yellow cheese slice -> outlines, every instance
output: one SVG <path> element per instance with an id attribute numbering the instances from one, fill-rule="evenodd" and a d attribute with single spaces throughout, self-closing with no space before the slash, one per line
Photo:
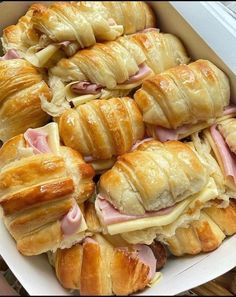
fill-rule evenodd
<path id="1" fill-rule="evenodd" d="M 107 226 L 107 230 L 109 234 L 113 235 L 115 234 L 141 230 L 153 227 L 159 227 L 164 226 L 170 224 L 176 220 L 185 212 L 195 208 L 199 205 L 203 205 L 208 201 L 217 197 L 218 195 L 218 191 L 214 179 L 210 178 L 208 183 L 204 189 L 200 192 L 179 203 L 171 213 L 165 215 L 145 218 L 138 219 L 119 223 L 112 224 Z"/>

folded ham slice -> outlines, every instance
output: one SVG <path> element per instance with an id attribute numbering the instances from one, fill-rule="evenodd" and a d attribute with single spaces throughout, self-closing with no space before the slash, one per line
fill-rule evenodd
<path id="1" fill-rule="evenodd" d="M 71 235 L 76 233 L 76 232 L 79 228 L 81 224 L 82 218 L 81 212 L 77 204 L 74 204 L 73 208 L 68 212 L 68 214 L 63 217 L 61 221 L 61 228 L 64 235 Z"/>
<path id="2" fill-rule="evenodd" d="M 226 116 L 224 115 L 229 115 L 236 112 L 236 106 L 227 106 L 224 110 L 223 115 Z"/>
<path id="3" fill-rule="evenodd" d="M 7 60 L 15 59 L 19 59 L 20 57 L 20 56 L 17 51 L 18 50 L 13 49 L 9 49 L 5 55 L 1 57 L 0 56 L 0 61 Z"/>
<path id="4" fill-rule="evenodd" d="M 212 137 L 218 150 L 221 157 L 222 162 L 224 167 L 225 175 L 230 176 L 233 178 L 235 183 L 236 183 L 236 155 L 232 152 L 231 151 L 221 134 L 218 130 L 217 131 L 216 125 L 213 125 L 210 130 L 211 134 Z"/>
<path id="5" fill-rule="evenodd" d="M 143 244 L 139 244 L 135 246 L 135 247 L 137 251 L 137 255 L 141 262 L 148 266 L 149 266 L 150 270 L 149 271 L 148 277 L 149 279 L 153 279 L 154 276 L 156 271 L 156 263 L 157 261 L 152 250 L 149 246 Z"/>
<path id="6" fill-rule="evenodd" d="M 93 83 L 91 83 L 87 81 L 81 81 L 83 82 L 76 83 L 71 85 L 71 89 L 74 93 L 82 95 L 89 94 L 98 94 L 101 90 L 103 87 L 100 85 Z"/>
<path id="7" fill-rule="evenodd" d="M 103 87 L 102 85 L 94 83 L 92 83 L 88 81 L 82 81 L 71 85 L 71 90 L 75 93 L 81 95 L 91 94 L 96 95 L 94 94 L 99 94 Z M 139 71 L 135 74 L 134 75 L 129 77 L 129 79 L 122 83 L 122 85 L 131 84 L 138 82 L 140 80 L 142 80 L 151 73 L 151 69 L 144 63 L 143 63 L 139 65 Z"/>
<path id="8" fill-rule="evenodd" d="M 51 150 L 48 143 L 47 138 L 48 137 L 47 133 L 37 131 L 37 130 L 29 128 L 24 134 L 24 137 L 29 146 L 33 148 L 33 152 L 36 154 L 46 153 L 50 153 L 51 151 Z"/>
<path id="9" fill-rule="evenodd" d="M 102 196 L 98 195 L 95 204 L 96 209 L 99 209 L 102 216 L 103 222 L 106 226 L 107 225 L 124 222 L 142 218 L 158 216 L 166 215 L 172 212 L 175 207 L 175 205 L 158 211 L 147 212 L 143 215 L 128 215 L 120 213 L 117 209 L 114 208 L 112 204 L 102 197 Z"/>
<path id="10" fill-rule="evenodd" d="M 144 63 L 143 63 L 139 65 L 139 70 L 135 75 L 128 77 L 130 78 L 123 83 L 121 84 L 129 84 L 134 83 L 145 78 L 146 76 L 150 74 L 152 70 Z"/>
<path id="11" fill-rule="evenodd" d="M 142 140 L 137 141 L 133 146 L 132 145 L 131 151 L 133 151 L 139 147 L 140 144 L 141 146 L 141 144 L 146 142 L 149 141 L 153 140 L 155 138 L 150 137 L 148 138 L 146 138 Z"/>

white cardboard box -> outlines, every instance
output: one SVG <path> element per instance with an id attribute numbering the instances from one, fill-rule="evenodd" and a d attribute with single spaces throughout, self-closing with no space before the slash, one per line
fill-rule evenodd
<path id="1" fill-rule="evenodd" d="M 193 60 L 200 58 L 209 59 L 224 71 L 226 72 L 230 79 L 231 87 L 232 101 L 236 102 L 236 33 L 235 24 L 224 13 L 218 6 L 207 2 L 153 2 L 150 3 L 156 11 L 158 19 L 158 26 L 162 31 L 175 34 L 182 39 L 189 53 Z M 190 289 L 217 277 L 236 266 L 236 235 L 225 240 L 224 242 L 216 251 L 192 257 L 171 258 L 162 271 L 163 277 L 160 283 L 154 287 L 146 290 L 140 294 L 151 295 L 174 295 Z M 0 220 L 0 236 L 1 240 L 0 249 L 0 253 L 14 274 L 30 295 L 70 295 L 70 293 L 61 287 L 56 278 L 52 268 L 49 264 L 45 255 L 30 257 L 24 257 L 17 250 L 14 241 L 6 230 L 2 222 Z M 16 23 L 18 18 L 22 16 L 31 2 L 23 2 L 15 1 L 0 3 L 0 35 L 4 27 Z M 225 17 L 226 21 L 222 21 Z"/>

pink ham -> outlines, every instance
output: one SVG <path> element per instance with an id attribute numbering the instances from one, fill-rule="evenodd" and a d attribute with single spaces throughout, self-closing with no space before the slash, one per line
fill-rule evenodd
<path id="1" fill-rule="evenodd" d="M 151 138 L 148 138 L 141 140 L 138 141 L 132 146 L 131 151 L 133 151 L 139 147 L 139 145 L 143 144 L 142 143 L 150 141 L 154 139 L 155 138 L 149 137 Z"/>
<path id="2" fill-rule="evenodd" d="M 95 159 L 91 156 L 84 156 L 84 161 L 87 162 L 91 162 Z"/>
<path id="3" fill-rule="evenodd" d="M 179 139 L 179 135 L 182 134 L 186 133 L 191 127 L 191 124 L 187 124 L 175 129 L 170 129 L 159 126 L 156 126 L 156 130 L 155 133 L 158 139 L 162 142 L 164 142 L 170 140 L 177 140 Z"/>
<path id="4" fill-rule="evenodd" d="M 15 49 L 9 49 L 5 55 L 1 57 L 0 56 L 0 61 L 7 60 L 15 59 L 19 59 L 20 57 L 18 53 Z"/>
<path id="5" fill-rule="evenodd" d="M 138 257 L 140 261 L 141 262 L 150 268 L 149 272 L 148 277 L 150 280 L 154 277 L 156 270 L 156 263 L 157 261 L 151 248 L 148 246 L 144 244 L 136 244 L 138 245 L 134 245 L 131 247 L 135 250 L 134 251 L 130 251 L 130 248 L 126 247 L 119 247 L 115 249 L 122 251 L 123 251 L 131 255 L 129 256 L 135 258 L 137 258 Z"/>
<path id="6" fill-rule="evenodd" d="M 175 130 L 166 128 L 159 126 L 157 126 L 155 132 L 156 135 L 158 139 L 162 142 L 164 142 L 170 140 L 177 140 L 178 138 L 178 129 Z"/>
<path id="7" fill-rule="evenodd" d="M 101 91 L 102 87 L 103 86 L 93 83 L 91 83 L 87 81 L 83 81 L 71 85 L 71 90 L 77 94 L 83 95 L 88 94 L 97 94 Z"/>
<path id="8" fill-rule="evenodd" d="M 236 112 L 236 106 L 227 106 L 224 110 L 223 115 L 229 115 Z"/>
<path id="9" fill-rule="evenodd" d="M 172 212 L 172 211 L 175 207 L 175 205 L 164 209 L 158 210 L 160 211 L 147 212 L 143 215 L 129 215 L 120 213 L 118 210 L 114 208 L 112 204 L 99 195 L 98 195 L 96 200 L 95 203 L 96 208 L 100 210 L 102 215 L 103 223 L 106 225 L 108 225 L 123 222 L 149 217 L 159 216 L 166 215 Z"/>
<path id="10" fill-rule="evenodd" d="M 24 137 L 29 146 L 33 148 L 33 152 L 36 154 L 46 153 L 50 153 L 51 151 L 51 150 L 48 143 L 47 138 L 48 135 L 46 133 L 37 131 L 37 130 L 29 128 L 24 134 Z"/>
<path id="11" fill-rule="evenodd" d="M 139 65 L 139 71 L 134 75 L 129 77 L 129 79 L 123 83 L 121 84 L 129 84 L 134 83 L 140 80 L 145 78 L 147 75 L 151 73 L 151 69 L 144 63 L 143 63 Z"/>
<path id="12" fill-rule="evenodd" d="M 236 182 L 236 157 L 234 153 L 230 150 L 224 139 L 220 133 L 216 128 L 216 125 L 213 125 L 210 130 L 211 131 L 211 135 L 216 145 L 221 157 L 224 167 L 225 174 L 228 176 L 232 176 L 234 180 L 235 184 Z"/>
<path id="13" fill-rule="evenodd" d="M 157 28 L 147 28 L 145 29 L 137 32 L 140 33 L 145 33 L 155 31 L 159 32 L 160 30 Z"/>
<path id="14" fill-rule="evenodd" d="M 81 212 L 77 204 L 75 204 L 68 213 L 68 214 L 63 217 L 61 221 L 61 228 L 64 235 L 71 235 L 75 234 L 77 230 L 78 230 L 81 224 L 82 218 Z"/>
<path id="15" fill-rule="evenodd" d="M 149 271 L 148 277 L 150 280 L 153 279 L 154 276 L 156 271 L 156 263 L 157 261 L 153 253 L 153 252 L 149 246 L 143 244 L 139 244 L 134 247 L 137 249 L 137 255 L 142 263 L 143 263 L 148 266 L 149 266 L 150 270 Z"/>

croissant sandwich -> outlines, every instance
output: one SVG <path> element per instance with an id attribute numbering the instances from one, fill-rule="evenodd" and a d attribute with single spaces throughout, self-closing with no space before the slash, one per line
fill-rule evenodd
<path id="1" fill-rule="evenodd" d="M 96 170 L 113 166 L 115 156 L 121 155 L 131 150 L 132 147 L 136 142 L 144 137 L 144 125 L 142 120 L 142 116 L 133 99 L 126 97 L 124 98 L 114 98 L 107 100 L 94 100 L 84 104 L 80 105 L 76 108 L 66 110 L 60 117 L 58 121 L 60 135 L 65 145 L 79 151 L 84 156 L 85 160 L 91 162 Z"/>
<path id="2" fill-rule="evenodd" d="M 230 95 L 230 90 L 229 81 L 226 75 L 218 68 L 214 64 L 207 60 L 198 60 L 188 65 L 180 65 L 165 71 L 144 81 L 141 88 L 135 93 L 134 98 L 142 112 L 144 121 L 147 125 L 148 134 L 153 137 L 161 141 L 181 139 L 195 132 L 210 126 L 216 119 L 224 114 L 224 109 L 229 105 Z"/>
<path id="3" fill-rule="evenodd" d="M 182 44 L 178 38 L 170 34 L 159 33 L 157 29 L 153 29 L 145 32 L 118 38 L 117 40 L 104 43 L 98 43 L 91 48 L 78 51 L 74 56 L 68 59 L 61 59 L 56 66 L 50 70 L 49 84 L 53 91 L 53 98 L 50 105 L 46 100 L 42 100 L 42 105 L 43 109 L 53 116 L 59 116 L 65 108 L 70 108 L 69 101 L 75 106 L 96 98 L 105 99 L 113 97 L 120 97 L 125 96 L 132 90 L 140 85 L 144 79 L 148 77 L 154 73 L 158 73 L 179 64 L 188 62 L 188 58 Z"/>
<path id="4" fill-rule="evenodd" d="M 189 225 L 184 228 L 182 227 L 177 229 L 174 236 L 171 237 L 166 240 L 170 251 L 176 256 L 181 256 L 185 254 L 197 254 L 201 252 L 209 252 L 219 247 L 226 236 L 236 233 L 236 203 L 235 199 L 231 199 L 229 206 L 225 208 L 219 208 L 216 201 L 211 207 L 204 208 L 201 212 L 199 220 L 191 222 Z"/>
<path id="5" fill-rule="evenodd" d="M 69 148 L 60 146 L 57 123 L 51 123 L 43 127 L 35 129 L 28 129 L 25 133 L 14 137 L 4 144 L 0 151 L 0 193 L 1 195 L 0 202 L 3 212 L 3 219 L 6 226 L 10 233 L 16 241 L 18 250 L 25 255 L 36 255 L 51 250 L 68 247 L 84 238 L 86 228 L 86 224 L 78 204 L 82 203 L 92 195 L 94 190 L 94 184 L 92 179 L 94 175 L 94 171 L 92 167 L 84 162 L 80 154 Z"/>
<path id="6" fill-rule="evenodd" d="M 22 17 L 16 25 L 10 26 L 4 29 L 2 40 L 3 46 L 6 52 L 10 49 L 17 50 L 21 56 L 25 58 L 38 68 L 46 65 L 50 59 L 55 59 L 55 55 L 59 56 L 71 56 L 79 49 L 92 46 L 97 42 L 113 40 L 124 34 L 131 34 L 145 29 L 151 27 L 155 27 L 156 23 L 155 16 L 151 9 L 145 2 L 137 1 L 132 2 L 128 1 L 122 2 L 110 1 L 112 2 L 94 1 L 80 1 L 62 2 L 63 1 L 54 3 L 49 6 L 42 4 L 36 4 L 32 5 L 24 17 Z"/>
<path id="7" fill-rule="evenodd" d="M 4 142 L 12 137 L 24 132 L 29 128 L 39 127 L 45 124 L 49 121 L 49 116 L 41 109 L 40 96 L 42 96 L 49 101 L 51 100 L 51 91 L 45 82 L 41 73 L 36 68 L 32 66 L 26 61 L 22 59 L 12 59 L 8 60 L 0 60 L 0 100 L 1 104 L 0 109 L 0 139 Z"/>
<path id="8" fill-rule="evenodd" d="M 95 203 L 96 210 L 104 231 L 110 234 L 121 234 L 124 239 L 132 243 L 145 243 L 150 244 L 157 234 L 170 236 L 174 234 L 176 228 L 184 223 L 198 218 L 200 214 L 200 210 L 207 201 L 214 199 L 218 196 L 218 190 L 216 184 L 201 160 L 198 154 L 189 145 L 176 141 L 171 141 L 163 143 L 153 140 L 141 143 L 133 152 L 120 156 L 114 166 L 108 171 L 101 176 L 98 187 L 98 194 Z M 163 227 L 172 224 L 171 230 Z"/>
<path id="9" fill-rule="evenodd" d="M 160 277 L 160 273 L 156 273 L 156 265 L 157 261 L 151 247 L 144 245 L 115 245 L 111 242 L 107 241 L 102 235 L 97 234 L 92 237 L 87 237 L 82 244 L 75 245 L 69 249 L 57 250 L 55 254 L 49 256 L 54 267 L 58 279 L 65 288 L 76 290 L 80 290 L 80 295 L 92 296 L 99 295 L 128 295 L 144 289 L 152 281 Z"/>

